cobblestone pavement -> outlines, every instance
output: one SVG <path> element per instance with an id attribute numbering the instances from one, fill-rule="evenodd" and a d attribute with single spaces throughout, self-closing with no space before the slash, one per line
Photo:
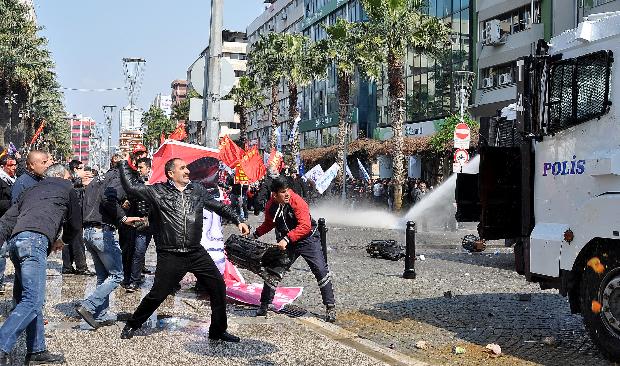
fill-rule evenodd
<path id="1" fill-rule="evenodd" d="M 608 365 L 588 338 L 580 316 L 570 314 L 568 300 L 553 290 L 540 290 L 538 285 L 527 282 L 513 270 L 514 262 L 512 248 L 503 248 L 497 243 L 483 253 L 471 254 L 460 249 L 461 237 L 472 230 L 449 233 L 417 233 L 418 253 L 425 255 L 425 261 L 416 261 L 417 279 L 409 280 L 401 278 L 405 263 L 371 258 L 364 252 L 365 245 L 373 239 L 394 239 L 405 245 L 404 232 L 358 228 L 330 228 L 328 234 L 328 251 L 330 270 L 333 275 L 339 314 L 338 325 L 361 336 L 432 364 L 453 365 Z M 297 303 L 320 316 L 324 311 L 316 283 L 306 264 L 300 258 L 285 279 L 283 285 L 304 285 L 304 293 Z M 490 343 L 500 344 L 504 355 L 493 360 L 483 349 Z M 465 346 L 466 354 L 452 355 L 452 346 Z M 427 350 L 416 349 L 415 343 L 424 340 L 431 347 Z M 552 342 L 543 342 L 544 337 L 554 337 Z M 255 225 L 256 217 L 248 220 Z"/>
<path id="2" fill-rule="evenodd" d="M 404 232 L 389 230 L 331 227 L 328 236 L 330 269 L 333 275 L 338 307 L 338 326 L 361 337 L 418 360 L 437 365 L 608 365 L 589 340 L 580 316 L 570 314 L 567 300 L 551 290 L 543 291 L 513 272 L 512 250 L 494 242 L 483 254 L 468 254 L 459 249 L 462 235 L 473 232 L 471 227 L 455 232 L 418 233 L 418 254 L 425 255 L 425 260 L 416 262 L 417 279 L 413 280 L 402 279 L 404 263 L 370 258 L 363 249 L 371 239 L 394 239 L 404 244 Z M 137 337 L 126 343 L 118 338 L 123 323 L 94 332 L 86 330 L 73 311 L 73 304 L 95 287 L 94 277 L 60 276 L 60 257 L 56 255 L 49 260 L 47 299 L 44 315 L 47 321 L 46 334 L 50 350 L 64 352 L 71 365 L 159 365 L 163 364 L 192 365 L 212 364 L 233 365 L 377 365 L 390 361 L 350 345 L 337 337 L 327 335 L 281 314 L 270 313 L 267 319 L 252 317 L 253 309 L 236 305 L 229 305 L 229 328 L 245 340 L 239 345 L 215 345 L 205 340 L 210 311 L 207 305 L 186 288 L 192 284 L 186 282 L 180 293 L 168 299 Z M 296 303 L 321 319 L 324 310 L 316 283 L 306 264 L 300 259 L 285 278 L 283 285 L 304 286 L 304 292 Z M 128 294 L 119 289 L 113 295 L 111 305 L 116 312 L 132 312 L 150 287 L 153 277 L 149 275 L 140 293 Z M 0 314 L 3 318 L 10 309 L 12 266 L 8 262 L 8 292 L 0 298 Z M 497 342 L 505 355 L 494 359 L 484 352 L 484 345 Z M 12 357 L 17 365 L 25 350 L 22 338 Z M 152 245 L 148 251 L 147 266 L 154 268 L 155 254 Z M 451 353 L 452 346 L 463 346 L 467 353 L 458 356 Z M 244 270 L 246 281 L 259 282 L 258 277 Z M 430 347 L 426 350 L 416 349 L 415 343 L 424 340 Z M 252 216 L 249 221 L 252 226 L 257 226 L 259 218 Z M 543 344 L 544 337 L 553 337 L 552 345 Z M 264 241 L 275 241 L 272 233 Z M 227 225 L 226 232 L 233 232 L 234 228 Z M 449 290 L 452 296 L 443 296 Z"/>

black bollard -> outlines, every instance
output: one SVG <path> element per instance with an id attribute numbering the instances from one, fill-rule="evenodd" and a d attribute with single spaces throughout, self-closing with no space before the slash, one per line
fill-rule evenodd
<path id="1" fill-rule="evenodd" d="M 405 265 L 405 269 L 403 274 L 403 278 L 408 279 L 416 279 L 415 264 L 416 255 L 415 248 L 415 242 L 416 224 L 412 221 L 408 221 L 406 229 L 406 242 Z"/>
<path id="2" fill-rule="evenodd" d="M 319 218 L 318 223 L 318 230 L 320 234 L 320 238 L 322 250 L 324 255 L 325 263 L 327 263 L 327 247 L 326 236 L 328 229 L 326 226 L 325 219 L 323 218 Z"/>

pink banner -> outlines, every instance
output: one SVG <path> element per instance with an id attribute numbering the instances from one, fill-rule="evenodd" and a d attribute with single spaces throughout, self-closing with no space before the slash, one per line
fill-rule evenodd
<path id="1" fill-rule="evenodd" d="M 224 275 L 223 274 L 226 285 L 226 293 L 228 297 L 237 301 L 253 305 L 260 305 L 260 297 L 263 285 L 257 284 L 246 284 L 241 274 L 234 265 L 227 260 Z M 299 297 L 302 293 L 304 287 L 278 287 L 273 301 L 273 305 L 276 311 L 280 311 L 284 306 L 291 303 Z"/>

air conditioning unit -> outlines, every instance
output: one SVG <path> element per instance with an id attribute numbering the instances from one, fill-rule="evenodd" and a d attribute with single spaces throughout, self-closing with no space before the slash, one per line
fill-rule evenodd
<path id="1" fill-rule="evenodd" d="M 501 27 L 500 20 L 494 19 L 486 22 L 484 33 L 484 45 L 499 45 L 504 43 L 504 40 L 501 34 Z"/>
<path id="2" fill-rule="evenodd" d="M 484 78 L 482 81 L 482 88 L 484 89 L 493 87 L 493 77 L 487 77 L 489 78 Z"/>
<path id="3" fill-rule="evenodd" d="M 503 73 L 505 74 L 500 74 L 499 77 L 498 84 L 500 85 L 504 85 L 512 83 L 512 77 L 510 73 Z"/>

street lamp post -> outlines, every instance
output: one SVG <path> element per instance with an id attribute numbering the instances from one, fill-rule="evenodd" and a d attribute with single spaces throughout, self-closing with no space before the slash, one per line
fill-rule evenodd
<path id="1" fill-rule="evenodd" d="M 113 113 L 117 106 L 113 105 L 105 105 L 101 108 L 103 108 L 104 113 L 107 124 L 108 139 L 107 148 L 107 156 L 109 162 L 111 159 L 111 149 L 112 129 L 112 125 Z"/>
<path id="2" fill-rule="evenodd" d="M 204 94 L 204 105 L 206 109 L 205 147 L 217 148 L 219 144 L 220 100 L 220 60 L 222 49 L 223 6 L 223 0 L 212 0 L 211 15 L 210 36 L 207 71 L 207 90 Z"/>

